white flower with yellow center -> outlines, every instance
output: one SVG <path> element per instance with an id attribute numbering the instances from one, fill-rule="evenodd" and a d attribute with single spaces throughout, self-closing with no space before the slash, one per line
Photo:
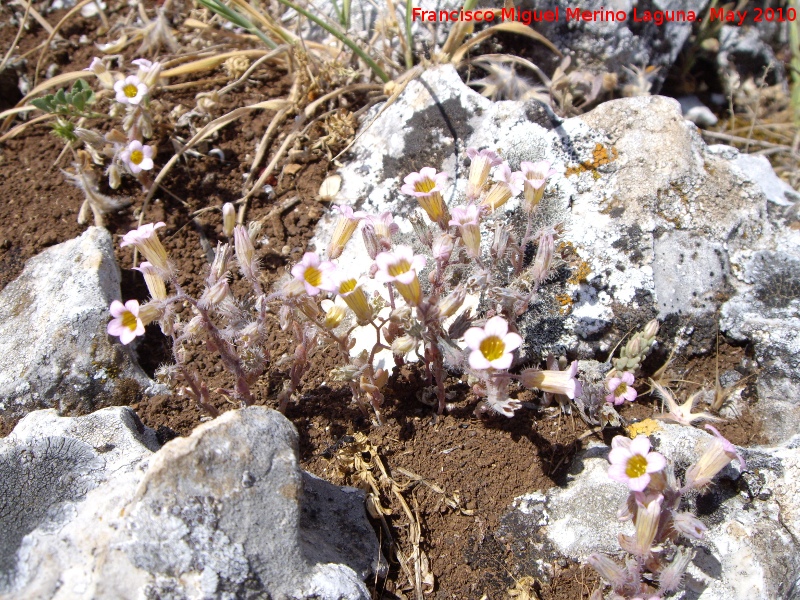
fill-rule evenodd
<path id="1" fill-rule="evenodd" d="M 116 93 L 116 100 L 121 103 L 135 106 L 140 104 L 149 91 L 147 85 L 141 81 L 137 76 L 129 76 L 124 79 L 116 82 L 114 85 L 114 90 Z"/>
<path id="2" fill-rule="evenodd" d="M 122 344 L 126 345 L 133 341 L 137 336 L 144 335 L 145 329 L 142 321 L 139 317 L 139 305 L 137 300 L 130 300 L 123 304 L 119 300 L 114 300 L 110 306 L 110 312 L 114 318 L 109 322 L 107 329 L 108 334 L 119 337 Z"/>
<path id="3" fill-rule="evenodd" d="M 622 483 L 626 483 L 631 491 L 642 492 L 650 484 L 651 474 L 663 470 L 666 466 L 666 459 L 659 452 L 650 452 L 651 442 L 646 436 L 640 435 L 633 440 L 617 435 L 612 441 L 612 449 L 609 454 L 608 459 L 611 464 L 608 474 L 612 480 Z"/>
<path id="4" fill-rule="evenodd" d="M 153 148 L 148 145 L 144 145 L 137 140 L 134 140 L 121 152 L 120 157 L 132 174 L 137 174 L 144 170 L 152 170 L 155 165 L 152 159 L 153 153 Z"/>
<path id="5" fill-rule="evenodd" d="M 477 327 L 470 328 L 464 335 L 464 340 L 471 351 L 468 359 L 470 367 L 474 369 L 507 369 L 511 366 L 513 358 L 512 352 L 521 345 L 522 339 L 518 334 L 508 331 L 508 322 L 498 315 L 487 320 L 483 328 Z"/>
<path id="6" fill-rule="evenodd" d="M 327 290 L 337 283 L 331 280 L 331 276 L 335 266 L 332 262 L 328 261 L 321 262 L 319 256 L 314 253 L 308 252 L 304 254 L 301 262 L 293 266 L 291 270 L 291 274 L 304 285 L 306 292 L 310 297 L 319 294 L 320 290 Z"/>

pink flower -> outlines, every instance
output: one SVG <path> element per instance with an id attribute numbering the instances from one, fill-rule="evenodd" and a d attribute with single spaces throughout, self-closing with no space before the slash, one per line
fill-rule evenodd
<path id="1" fill-rule="evenodd" d="M 148 145 L 143 145 L 139 140 L 133 140 L 120 155 L 121 159 L 133 174 L 137 174 L 143 170 L 149 170 L 153 169 L 154 165 L 152 158 L 153 154 L 153 148 Z"/>
<path id="2" fill-rule="evenodd" d="M 474 204 L 469 204 L 464 207 L 454 207 L 452 213 L 452 218 L 449 222 L 449 226 L 455 226 L 459 228 L 463 242 L 469 254 L 473 258 L 479 258 L 481 238 L 480 233 L 480 212 L 478 207 Z"/>
<path id="3" fill-rule="evenodd" d="M 127 345 L 137 337 L 144 335 L 145 330 L 143 322 L 139 317 L 139 305 L 137 300 L 128 300 L 124 305 L 119 300 L 114 300 L 110 306 L 110 312 L 114 318 L 109 322 L 107 329 L 108 334 L 119 337 L 122 344 Z"/>
<path id="4" fill-rule="evenodd" d="M 123 104 L 136 105 L 140 104 L 149 91 L 147 85 L 140 81 L 137 76 L 128 76 L 123 80 L 117 81 L 114 85 L 114 89 L 116 93 L 116 100 Z"/>
<path id="5" fill-rule="evenodd" d="M 632 402 L 637 398 L 637 391 L 633 388 L 634 378 L 633 374 L 629 372 L 623 372 L 621 377 L 612 377 L 607 383 L 608 390 L 611 392 L 604 400 L 615 405 L 622 405 L 626 400 Z"/>
<path id="6" fill-rule="evenodd" d="M 578 367 L 578 361 L 573 361 L 569 367 L 563 371 L 557 370 L 541 370 L 532 368 L 526 369 L 520 373 L 520 380 L 523 385 L 528 388 L 535 388 L 547 393 L 564 395 L 571 399 L 582 396 L 582 385 L 576 378 Z"/>
<path id="7" fill-rule="evenodd" d="M 334 259 L 340 256 L 345 246 L 352 236 L 356 229 L 360 221 L 366 217 L 366 213 L 362 211 L 358 211 L 354 212 L 351 206 L 347 205 L 338 205 L 333 207 L 333 210 L 339 212 L 341 216 L 337 220 L 327 251 L 329 259 Z"/>
<path id="8" fill-rule="evenodd" d="M 308 252 L 303 255 L 302 261 L 291 268 L 291 274 L 298 280 L 302 282 L 308 295 L 313 296 L 319 294 L 320 290 L 327 290 L 337 284 L 332 281 L 332 273 L 336 267 L 329 261 L 321 262 L 319 256 L 315 253 Z"/>
<path id="9" fill-rule="evenodd" d="M 468 199 L 473 200 L 477 199 L 480 195 L 489 175 L 490 169 L 502 163 L 502 159 L 495 153 L 490 150 L 486 149 L 478 151 L 475 147 L 471 147 L 466 150 L 467 155 L 471 160 L 470 170 L 468 178 L 467 195 Z"/>
<path id="10" fill-rule="evenodd" d="M 612 441 L 612 447 L 608 459 L 611 464 L 608 474 L 612 480 L 622 483 L 626 483 L 631 491 L 642 492 L 650 484 L 651 474 L 663 470 L 666 466 L 666 459 L 659 452 L 650 452 L 651 444 L 649 439 L 643 435 L 639 435 L 633 440 L 617 435 Z"/>
<path id="11" fill-rule="evenodd" d="M 448 175 L 443 172 L 438 173 L 432 167 L 424 167 L 417 173 L 412 173 L 405 177 L 401 192 L 415 197 L 430 219 L 438 224 L 445 230 L 449 215 L 442 194 Z"/>
<path id="12" fill-rule="evenodd" d="M 383 252 L 377 255 L 376 259 L 377 271 L 374 279 L 384 283 L 392 283 L 408 304 L 416 306 L 421 302 L 421 290 L 417 272 L 426 266 L 426 257 L 419 255 L 414 255 L 413 250 L 410 246 L 400 245 L 392 252 Z"/>
<path id="13" fill-rule="evenodd" d="M 166 250 L 161 243 L 155 230 L 166 225 L 162 221 L 155 224 L 146 224 L 141 226 L 137 229 L 131 231 L 124 235 L 120 246 L 125 247 L 131 245 L 135 246 L 161 275 L 165 279 L 170 279 L 172 270 L 167 257 Z"/>
<path id="14" fill-rule="evenodd" d="M 399 227 L 393 220 L 393 216 L 391 212 L 387 211 L 377 215 L 367 215 L 366 218 L 373 227 L 376 235 L 379 240 L 385 239 L 385 240 L 391 241 L 391 236 L 399 232 Z"/>
<path id="15" fill-rule="evenodd" d="M 543 196 L 547 180 L 549 178 L 557 172 L 550 168 L 552 162 L 545 160 L 533 163 L 528 161 L 520 163 L 520 167 L 524 180 L 524 193 L 525 201 L 523 207 L 526 212 L 531 213 Z"/>
<path id="16" fill-rule="evenodd" d="M 524 179 L 522 173 L 518 172 L 512 172 L 508 164 L 504 162 L 498 169 L 495 174 L 495 183 L 489 191 L 486 197 L 482 200 L 481 204 L 495 210 L 504 204 L 511 198 L 523 191 L 524 183 Z"/>
<path id="17" fill-rule="evenodd" d="M 471 351 L 469 357 L 469 365 L 474 369 L 507 369 L 511 366 L 513 358 L 512 352 L 521 345 L 522 339 L 518 334 L 508 331 L 508 322 L 498 315 L 487 320 L 483 328 L 475 327 L 471 328 L 465 332 L 464 339 Z"/>

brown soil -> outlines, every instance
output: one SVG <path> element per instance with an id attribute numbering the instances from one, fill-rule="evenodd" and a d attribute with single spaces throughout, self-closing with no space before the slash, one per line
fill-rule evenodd
<path id="1" fill-rule="evenodd" d="M 287 414 L 300 432 L 300 463 L 310 472 L 338 484 L 354 484 L 353 473 L 344 471 L 337 457 L 353 443 L 354 433 L 365 433 L 421 527 L 420 548 L 428 558 L 435 583 L 433 598 L 505 598 L 508 590 L 525 588 L 528 575 L 511 546 L 495 533 L 515 496 L 559 485 L 588 428 L 581 420 L 532 409 L 521 410 L 514 419 L 473 417 L 476 401 L 465 383 L 453 377 L 447 384 L 453 396 L 453 409 L 441 419 L 415 397 L 423 386 L 418 369 L 408 366 L 393 375 L 388 388 L 383 425 L 375 426 L 351 404 L 348 390 L 324 385 L 334 356 L 321 347 L 313 357 L 301 402 L 290 406 Z M 80 191 L 67 183 L 58 169 L 68 165 L 57 161 L 63 145 L 41 124 L 0 146 L 0 260 L 0 289 L 19 274 L 26 260 L 47 247 L 75 237 L 85 229 L 75 221 L 83 199 Z M 200 292 L 208 263 L 201 239 L 213 246 L 222 240 L 220 206 L 239 197 L 248 159 L 273 113 L 252 115 L 223 130 L 213 145 L 224 151 L 225 161 L 207 155 L 176 166 L 163 185 L 167 191 L 147 211 L 146 222 L 165 221 L 162 238 L 182 277 L 181 283 L 192 294 Z M 315 224 L 327 208 L 315 198 L 329 167 L 326 158 L 313 153 L 291 161 L 302 166 L 294 175 L 279 175 L 273 183 L 276 195 L 256 197 L 248 213 L 249 220 L 266 218 L 262 234 L 268 240 L 258 248 L 267 287 L 278 281 L 309 247 Z M 176 395 L 149 398 L 133 393 L 129 401 L 146 425 L 156 429 L 162 442 L 189 432 L 207 417 L 187 399 Z M 532 583 L 538 598 L 556 600 L 588 598 L 598 581 L 593 571 L 561 559 L 551 580 Z M 262 70 L 256 81 L 227 97 L 214 115 L 270 97 L 285 96 L 291 80 L 283 73 Z M 388 533 L 377 520 L 373 521 L 390 557 L 387 532 L 407 556 L 411 551 L 409 518 L 391 488 L 381 484 L 380 502 L 387 510 Z M 92 38 L 95 22 L 76 18 L 64 32 L 70 43 L 65 56 L 59 55 L 62 72 L 85 68 L 96 50 L 78 42 L 83 33 Z M 138 348 L 140 362 L 150 374 L 171 356 L 165 337 L 152 326 Z M 134 197 L 133 206 L 110 217 L 108 227 L 116 239 L 136 226 L 142 191 L 128 184 L 120 191 Z M 123 277 L 122 297 L 143 300 L 148 296 L 140 274 L 131 269 L 131 252 L 116 248 Z M 232 387 L 225 371 L 200 347 L 188 357 L 211 387 Z M 374 584 L 375 598 L 411 597 L 406 576 L 394 560 L 387 579 Z M 713 355 L 675 365 L 676 377 L 713 385 Z M 273 407 L 286 371 L 273 366 L 253 390 L 258 403 Z M 745 418 L 719 428 L 737 444 L 758 440 Z M 278 327 L 276 318 L 269 344 L 273 361 L 294 348 L 294 341 Z M 161 93 L 159 99 L 167 108 L 179 103 L 192 107 L 197 89 Z M 646 399 L 623 408 L 623 417 L 632 421 L 653 415 L 654 401 Z M 743 350 L 722 345 L 720 372 L 741 366 Z M 20 50 L 33 48 L 47 37 L 41 28 L 35 26 L 21 38 Z M 165 128 L 158 143 L 157 167 L 169 160 L 171 148 Z M 4 54 L 16 31 L 0 28 L 0 54 Z M 283 212 L 273 210 L 294 196 L 299 201 Z M 235 407 L 220 396 L 215 400 L 222 411 Z M 192 218 L 193 212 L 210 206 L 216 209 Z M 520 392 L 525 402 L 536 400 L 530 392 Z M 54 24 L 64 13 L 54 13 L 47 18 Z M 0 7 L 0 18 L 6 19 L 9 8 Z M 26 69 L 32 78 L 33 59 Z M 350 98 L 353 106 L 364 99 Z"/>

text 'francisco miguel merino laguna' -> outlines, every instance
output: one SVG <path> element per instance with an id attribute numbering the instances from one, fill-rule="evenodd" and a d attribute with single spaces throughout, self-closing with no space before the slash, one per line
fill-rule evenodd
<path id="1" fill-rule="evenodd" d="M 412 8 L 412 18 L 416 21 L 440 22 L 499 21 L 517 21 L 529 26 L 532 22 L 558 22 L 563 17 L 567 21 L 615 21 L 652 22 L 659 26 L 669 22 L 691 22 L 698 21 L 703 17 L 693 10 L 679 10 L 653 11 L 634 8 L 630 14 L 626 11 L 606 9 L 602 7 L 598 10 L 586 10 L 579 8 L 567 8 L 563 11 L 556 7 L 550 10 L 496 9 L 458 10 L 426 10 L 419 8 Z M 739 11 L 711 8 L 709 18 L 710 22 L 720 21 L 741 26 L 747 17 L 748 11 Z M 781 14 L 781 18 L 768 20 L 795 20 Z M 760 20 L 759 12 L 764 12 L 757 8 L 756 21 Z"/>

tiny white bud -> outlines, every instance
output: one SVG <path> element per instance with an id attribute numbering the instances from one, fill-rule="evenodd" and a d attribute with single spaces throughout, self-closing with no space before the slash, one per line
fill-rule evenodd
<path id="1" fill-rule="evenodd" d="M 236 221 L 236 213 L 234 205 L 231 203 L 225 203 L 222 208 L 223 222 L 223 232 L 226 237 L 230 238 L 233 234 Z"/>

